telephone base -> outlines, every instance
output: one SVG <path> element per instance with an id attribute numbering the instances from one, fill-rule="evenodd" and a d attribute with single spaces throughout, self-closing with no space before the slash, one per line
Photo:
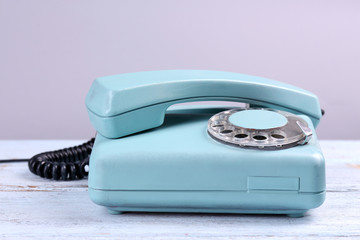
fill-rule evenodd
<path id="1" fill-rule="evenodd" d="M 93 202 L 108 208 L 113 212 L 175 212 L 269 214 L 286 214 L 292 217 L 300 217 L 308 210 L 319 206 L 325 201 L 325 161 L 316 137 L 315 133 L 307 144 L 281 150 L 265 151 L 254 149 L 244 149 L 223 144 L 211 138 L 207 132 L 208 119 L 214 115 L 212 111 L 219 112 L 218 109 L 209 109 L 201 114 L 193 114 L 192 109 L 188 112 L 176 113 L 168 113 L 163 126 L 156 129 L 135 134 L 124 138 L 109 139 L 98 133 L 91 155 L 89 177 L 89 194 Z M 308 123 L 310 128 L 314 130 L 310 119 L 301 115 Z"/>

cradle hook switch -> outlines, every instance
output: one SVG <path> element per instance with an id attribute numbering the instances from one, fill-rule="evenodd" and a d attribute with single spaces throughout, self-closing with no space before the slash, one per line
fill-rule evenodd
<path id="1" fill-rule="evenodd" d="M 305 144 L 310 141 L 311 138 L 313 133 L 312 134 L 312 130 L 307 126 L 305 125 L 300 121 L 298 121 L 296 122 L 298 126 L 299 126 L 303 133 L 305 137 L 302 142 L 301 140 L 299 143 L 300 144 L 302 145 Z"/>

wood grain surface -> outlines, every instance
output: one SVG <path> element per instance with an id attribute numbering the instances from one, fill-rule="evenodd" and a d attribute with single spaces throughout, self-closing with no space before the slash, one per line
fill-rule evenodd
<path id="1" fill-rule="evenodd" d="M 319 208 L 311 210 L 302 218 L 290 218 L 286 216 L 268 215 L 197 214 L 161 213 L 128 213 L 121 215 L 109 215 L 106 209 L 91 202 L 87 192 L 87 180 L 68 182 L 60 182 L 43 179 L 30 173 L 25 162 L 0 164 L 0 239 L 153 239 L 249 239 L 253 238 L 284 239 L 360 239 L 360 141 L 320 141 L 327 163 L 327 195 L 325 203 Z M 83 141 L 0 141 L 0 159 L 17 158 L 27 158 L 41 151 L 52 150 L 77 144 Z"/>

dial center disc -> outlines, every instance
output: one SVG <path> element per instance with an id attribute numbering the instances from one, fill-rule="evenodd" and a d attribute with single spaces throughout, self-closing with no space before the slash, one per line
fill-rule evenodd
<path id="1" fill-rule="evenodd" d="M 240 111 L 233 114 L 229 117 L 229 122 L 234 125 L 240 127 L 250 129 L 268 129 L 281 127 L 287 124 L 288 121 L 286 117 L 278 113 L 273 111 L 263 110 L 243 110 L 245 111 Z"/>

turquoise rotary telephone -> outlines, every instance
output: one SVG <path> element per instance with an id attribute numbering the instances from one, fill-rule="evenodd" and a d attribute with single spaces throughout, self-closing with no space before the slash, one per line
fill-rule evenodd
<path id="1" fill-rule="evenodd" d="M 133 73 L 99 78 L 95 80 L 86 98 L 86 104 L 91 122 L 98 133 L 90 156 L 89 191 L 92 201 L 106 207 L 111 214 L 131 211 L 172 212 L 249 213 L 266 214 L 286 214 L 293 217 L 302 217 L 307 210 L 320 206 L 325 198 L 325 162 L 315 134 L 315 128 L 318 124 L 322 115 L 318 100 L 314 94 L 296 87 L 263 78 L 228 72 L 191 70 L 171 70 Z M 246 108 L 231 108 L 224 106 L 194 105 L 174 106 L 174 104 L 197 101 L 228 101 L 246 103 Z"/>

